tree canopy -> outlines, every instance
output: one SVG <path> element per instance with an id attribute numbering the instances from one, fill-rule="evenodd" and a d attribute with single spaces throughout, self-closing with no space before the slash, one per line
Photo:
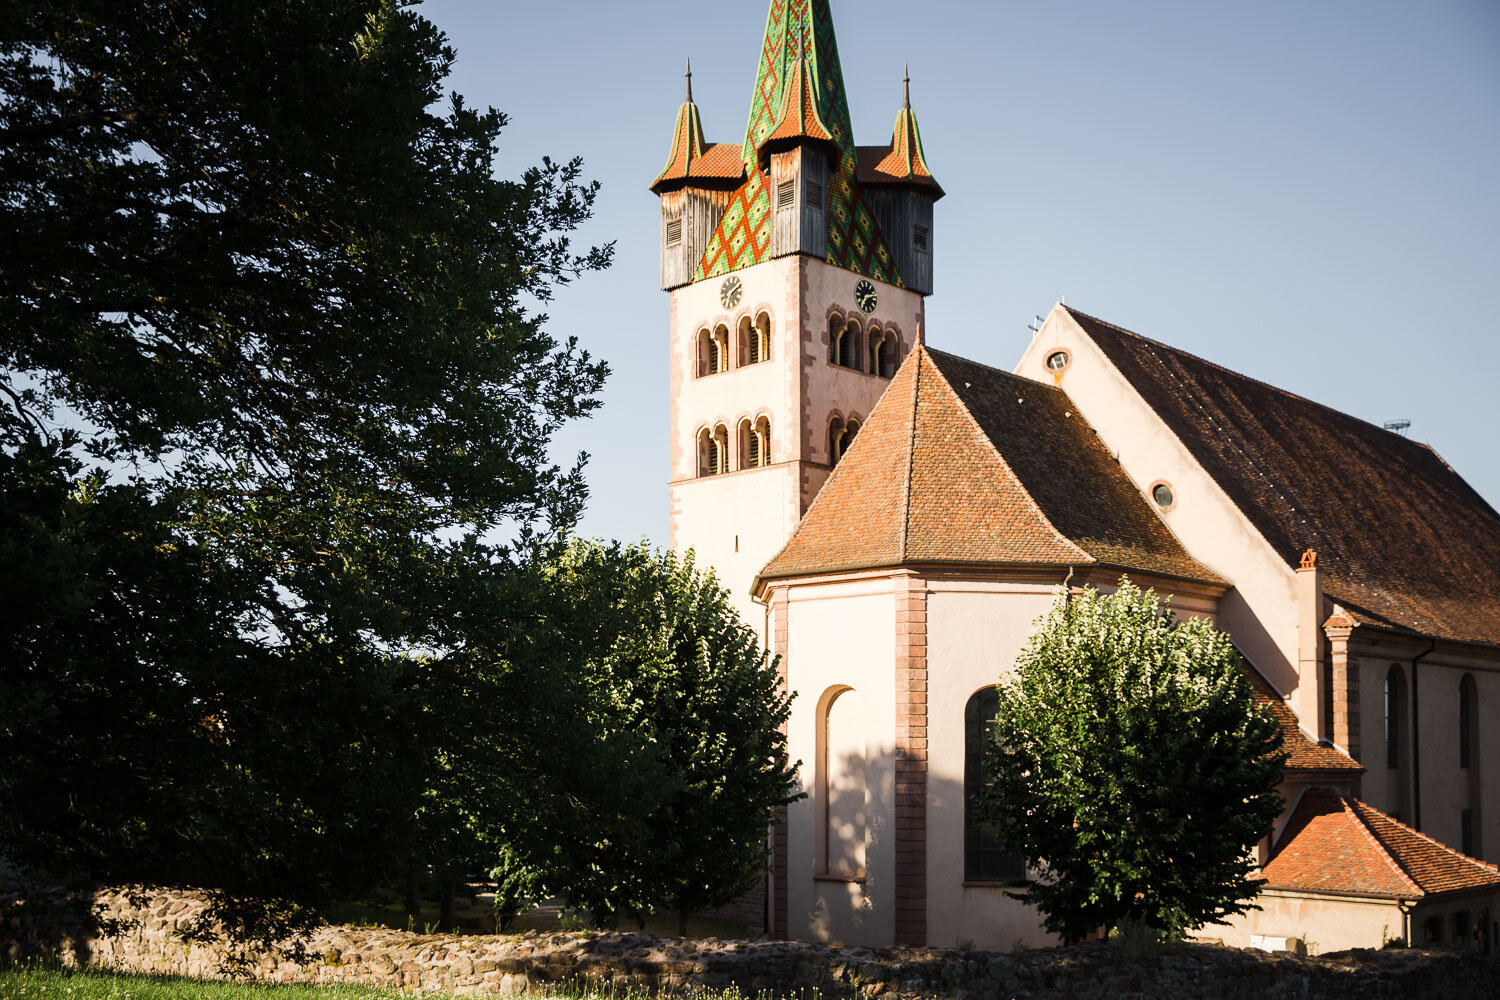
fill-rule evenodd
<path id="1" fill-rule="evenodd" d="M 505 117 L 442 92 L 456 54 L 408 0 L 22 0 L 0 14 L 0 398 L 0 585 L 9 604 L 0 639 L 0 853 L 43 870 L 117 881 L 194 882 L 236 898 L 267 895 L 310 906 L 385 878 L 426 839 L 419 817 L 450 734 L 432 699 L 483 681 L 510 684 L 521 720 L 550 703 L 549 674 L 505 656 L 507 603 L 522 552 L 489 543 L 497 531 L 538 547 L 571 527 L 586 496 L 580 467 L 556 468 L 546 450 L 557 426 L 594 410 L 606 367 L 548 332 L 541 308 L 558 285 L 609 263 L 611 246 L 575 251 L 568 235 L 590 216 L 597 186 L 582 181 L 579 162 L 545 162 L 512 181 L 493 174 Z"/>
<path id="2" fill-rule="evenodd" d="M 1206 619 L 1177 620 L 1156 595 L 1125 581 L 1108 597 L 1090 589 L 1070 600 L 1060 597 L 998 687 L 998 710 L 988 754 L 989 787 L 983 803 L 1008 849 L 1024 854 L 1038 876 L 1018 897 L 1038 907 L 1048 929 L 1072 943 L 1099 929 L 1134 923 L 1172 937 L 1251 909 L 1257 892 L 1255 847 L 1282 808 L 1275 789 L 1284 763 L 1280 730 L 1270 714 L 1256 707 L 1242 660 L 1229 638 Z"/>

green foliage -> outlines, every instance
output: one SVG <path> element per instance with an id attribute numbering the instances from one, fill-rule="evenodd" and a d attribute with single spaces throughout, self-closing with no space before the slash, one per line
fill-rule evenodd
<path id="1" fill-rule="evenodd" d="M 789 715 L 791 700 L 753 630 L 741 621 L 720 584 L 685 560 L 646 547 L 576 542 L 542 573 L 550 607 L 565 608 L 579 661 L 569 673 L 579 681 L 577 728 L 568 733 L 570 752 L 588 755 L 566 775 L 566 788 L 544 783 L 530 792 L 510 785 L 508 794 L 526 795 L 545 819 L 531 828 L 510 827 L 499 836 L 540 886 L 567 892 L 571 906 L 588 910 L 599 925 L 613 926 L 622 916 L 640 923 L 661 904 L 685 914 L 727 903 L 755 884 L 766 868 L 765 832 L 778 807 L 792 800 L 796 768 L 789 765 L 782 727 Z"/>
<path id="2" fill-rule="evenodd" d="M 505 602 L 522 572 L 511 553 L 480 541 L 499 528 L 534 544 L 571 525 L 586 495 L 579 468 L 558 470 L 546 455 L 555 428 L 594 409 L 605 367 L 549 334 L 534 306 L 576 275 L 608 264 L 610 247 L 575 254 L 566 235 L 589 216 L 597 187 L 579 182 L 579 163 L 546 163 L 513 181 L 491 175 L 504 116 L 439 102 L 454 56 L 440 32 L 403 0 L 202 0 L 60 0 L 6 5 L 0 25 L 0 398 L 0 742 L 0 854 L 43 872 L 119 882 L 192 883 L 219 893 L 211 918 L 247 938 L 307 926 L 313 907 L 383 882 L 410 865 L 471 856 L 479 834 L 442 788 L 471 739 L 449 730 L 466 687 L 497 694 L 470 720 L 520 743 L 552 733 L 537 721 L 572 696 L 546 678 L 547 659 L 518 669 L 505 646 Z M 547 615 L 520 601 L 534 632 Z"/>
<path id="3" fill-rule="evenodd" d="M 1102 927 L 1126 924 L 1171 937 L 1250 909 L 1261 882 L 1251 877 L 1254 847 L 1281 810 L 1280 797 L 1273 791 L 1284 763 L 1280 731 L 1269 714 L 1255 708 L 1239 655 L 1226 635 L 1204 620 L 1177 621 L 1151 590 L 1143 592 L 1125 580 L 1113 597 L 1088 590 L 1071 601 L 1058 600 L 998 688 L 999 711 L 988 758 L 995 783 L 984 805 L 1000 825 L 1008 848 L 1024 854 L 1041 875 L 1020 897 L 1038 907 L 1049 929 L 1071 943 Z"/>

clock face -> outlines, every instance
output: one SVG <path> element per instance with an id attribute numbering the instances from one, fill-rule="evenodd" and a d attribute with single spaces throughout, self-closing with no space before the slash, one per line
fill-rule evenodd
<path id="1" fill-rule="evenodd" d="M 874 312 L 878 304 L 878 295 L 874 286 L 869 280 L 860 280 L 855 287 L 854 293 L 857 304 L 864 313 L 869 314 Z"/>
<path id="2" fill-rule="evenodd" d="M 740 278 L 731 276 L 725 280 L 721 286 L 720 295 L 721 303 L 725 309 L 734 309 L 741 300 L 743 292 L 743 286 Z"/>

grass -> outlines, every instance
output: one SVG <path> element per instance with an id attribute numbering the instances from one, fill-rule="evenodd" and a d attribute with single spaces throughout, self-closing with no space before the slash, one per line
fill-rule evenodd
<path id="1" fill-rule="evenodd" d="M 307 984 L 272 985 L 252 983 L 208 981 L 180 977 L 127 974 L 101 970 L 74 970 L 51 967 L 0 966 L 0 1000 L 411 1000 L 412 994 L 355 985 L 320 986 Z M 660 1000 L 633 989 L 560 986 L 527 995 L 535 1000 Z M 694 1000 L 769 1000 L 770 994 L 747 997 L 732 989 L 723 992 L 705 991 L 694 994 Z M 427 994 L 437 1000 L 447 995 Z"/>
<path id="2" fill-rule="evenodd" d="M 400 993 L 359 986 L 269 985 L 195 980 L 179 977 L 132 975 L 100 970 L 77 971 L 64 969 L 13 966 L 0 968 L 0 1000 L 396 1000 Z"/>

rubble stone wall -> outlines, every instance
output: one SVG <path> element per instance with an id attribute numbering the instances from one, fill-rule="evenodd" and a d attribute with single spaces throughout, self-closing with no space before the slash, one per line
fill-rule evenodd
<path id="1" fill-rule="evenodd" d="M 570 933 L 487 936 L 422 935 L 379 928 L 325 926 L 307 941 L 308 959 L 301 964 L 269 955 L 252 956 L 244 976 L 260 981 L 364 985 L 420 993 L 519 995 L 576 982 L 652 991 L 687 992 L 736 987 L 743 993 L 799 996 L 814 988 L 828 997 L 905 998 L 939 997 L 960 1000 L 1093 997 L 1246 1000 L 1297 997 L 1312 1000 L 1483 998 L 1500 997 L 1500 960 L 1463 952 L 1396 950 L 1309 958 L 1192 944 L 1151 947 L 1133 954 L 1106 942 L 1007 954 L 912 948 L 838 948 L 806 943 L 664 939 L 625 933 Z M 126 971 L 217 978 L 225 976 L 221 947 L 187 943 L 180 936 L 206 904 L 198 894 L 146 891 L 139 907 L 122 891 L 101 891 L 71 900 L 61 891 L 0 892 L 0 959 L 88 964 Z M 91 929 L 77 916 L 92 907 L 113 935 Z"/>

